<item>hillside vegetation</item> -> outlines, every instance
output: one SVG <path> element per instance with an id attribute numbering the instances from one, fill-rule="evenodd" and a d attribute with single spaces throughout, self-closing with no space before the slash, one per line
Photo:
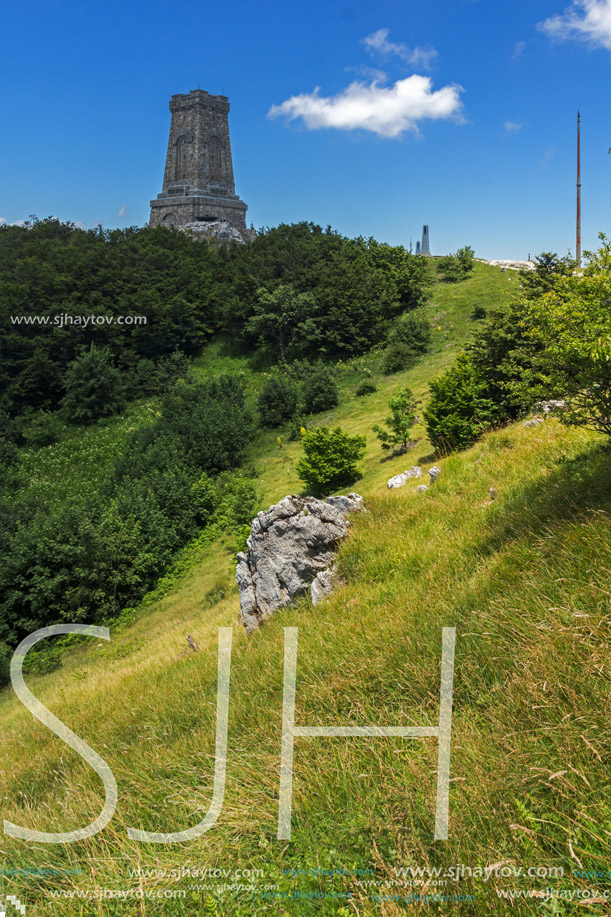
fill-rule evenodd
<path id="1" fill-rule="evenodd" d="M 342 584 L 332 597 L 314 609 L 306 597 L 248 638 L 239 623 L 232 534 L 190 542 L 153 593 L 118 620 L 109 643 L 85 640 L 64 653 L 62 669 L 27 679 L 35 695 L 108 762 L 120 786 L 117 812 L 107 829 L 90 839 L 69 845 L 38 845 L 3 837 L 3 888 L 46 915 L 197 914 L 398 915 L 416 906 L 442 914 L 505 914 L 510 906 L 502 892 L 610 888 L 609 878 L 587 878 L 587 870 L 607 870 L 611 851 L 606 763 L 609 755 L 609 649 L 611 542 L 611 457 L 600 434 L 548 421 L 530 429 L 518 423 L 492 431 L 467 450 L 436 459 L 422 424 L 413 427 L 417 443 L 408 454 L 387 460 L 370 428 L 385 418 L 389 398 L 407 386 L 425 403 L 430 381 L 448 368 L 474 329 L 473 308 L 496 306 L 517 290 L 518 275 L 479 264 L 467 281 L 435 284 L 430 301 L 414 310 L 432 323 L 432 350 L 407 371 L 384 376 L 377 351 L 346 359 L 337 369 L 341 402 L 315 421 L 368 436 L 361 479 L 353 488 L 365 496 L 368 512 L 358 516 L 338 558 Z M 6 688 L 0 698 L 3 819 L 42 831 L 66 831 L 88 824 L 100 811 L 103 799 L 99 780 L 90 768 L 33 718 Z M 295 741 L 292 841 L 276 840 L 282 703 L 283 628 L 298 626 L 297 724 L 304 725 L 437 725 L 442 627 L 457 627 L 448 842 L 433 842 L 437 756 L 436 739 L 340 738 Z M 24 454 L 32 498 L 60 502 L 68 474 L 73 488 L 87 490 L 110 464 L 117 447 L 157 409 L 155 399 L 133 403 L 127 414 L 79 432 L 69 428 L 58 443 Z M 214 768 L 218 627 L 233 627 L 227 786 L 217 825 L 196 841 L 174 846 L 137 844 L 127 838 L 126 827 L 175 832 L 199 822 L 210 806 Z M 258 507 L 302 489 L 295 470 L 301 447 L 286 428 L 255 432 L 245 448 L 244 468 L 254 468 Z M 243 375 L 246 403 L 253 407 L 268 373 L 219 336 L 194 361 L 202 382 L 226 372 Z M 523 876 L 411 884 L 401 868 L 450 867 L 522 866 Z M 428 467 L 434 460 L 442 469 L 434 488 L 417 496 L 415 483 L 387 492 L 386 479 L 414 463 Z M 534 897 L 514 901 L 512 913 L 583 914 L 584 906 Z M 221 869 L 226 879 L 194 878 L 187 870 Z M 362 379 L 374 378 L 377 391 L 360 398 L 354 394 Z M 564 870 L 550 878 L 526 877 L 531 866 Z M 454 900 L 409 902 L 405 895 L 442 894 Z M 103 896 L 104 888 L 142 893 L 141 899 Z M 607 914 L 601 892 L 588 904 L 587 913 Z M 152 897 L 177 888 L 186 891 L 183 898 Z M 185 651 L 187 633 L 195 638 L 201 652 Z M 58 871 L 56 875 L 27 874 L 34 866 Z M 77 896 L 96 889 L 100 900 Z M 262 870 L 252 883 L 247 870 Z"/>

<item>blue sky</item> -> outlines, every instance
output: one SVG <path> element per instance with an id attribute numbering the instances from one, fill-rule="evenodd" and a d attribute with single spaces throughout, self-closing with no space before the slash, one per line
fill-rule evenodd
<path id="1" fill-rule="evenodd" d="M 408 245 L 428 222 L 433 253 L 444 253 L 470 243 L 482 258 L 523 258 L 544 250 L 575 250 L 575 116 L 582 109 L 583 248 L 595 247 L 598 231 L 611 231 L 611 0 L 512 0 L 438 0 L 434 3 L 379 0 L 311 0 L 306 4 L 263 0 L 225 4 L 186 0 L 135 2 L 71 0 L 4 5 L 0 41 L 3 141 L 0 145 L 0 221 L 15 222 L 34 214 L 105 226 L 143 225 L 149 217 L 148 203 L 161 189 L 169 119 L 169 96 L 198 87 L 229 96 L 236 190 L 249 206 L 248 218 L 256 227 L 308 219 L 347 233 Z"/>

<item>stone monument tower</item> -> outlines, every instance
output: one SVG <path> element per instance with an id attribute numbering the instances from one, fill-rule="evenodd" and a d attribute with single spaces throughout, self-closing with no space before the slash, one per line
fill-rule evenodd
<path id="1" fill-rule="evenodd" d="M 250 236 L 245 219 L 247 206 L 235 193 L 228 121 L 229 103 L 227 97 L 196 89 L 187 94 L 172 95 L 170 103 L 171 123 L 162 193 L 151 204 L 150 225 L 169 224 L 180 228 L 188 224 L 200 224 L 203 231 L 207 224 L 226 222 L 246 239 Z"/>

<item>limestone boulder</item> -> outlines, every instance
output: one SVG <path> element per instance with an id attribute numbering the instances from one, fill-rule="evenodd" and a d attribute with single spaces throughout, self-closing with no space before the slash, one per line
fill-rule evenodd
<path id="1" fill-rule="evenodd" d="M 246 241 L 245 237 L 246 233 L 241 232 L 234 227 L 227 221 L 219 220 L 215 221 L 205 221 L 189 222 L 180 227 L 182 231 L 190 232 L 205 238 L 226 242 L 236 242 L 241 245 Z"/>
<path id="2" fill-rule="evenodd" d="M 413 466 L 412 468 L 390 478 L 387 483 L 387 489 L 396 489 L 403 486 L 411 479 L 416 479 L 422 476 L 422 469 L 418 466 Z"/>
<path id="3" fill-rule="evenodd" d="M 560 412 L 566 408 L 566 402 L 564 399 L 558 400 L 550 400 L 537 402 L 534 406 L 534 411 L 541 411 L 545 414 L 551 414 Z"/>
<path id="4" fill-rule="evenodd" d="M 265 511 L 260 512 L 253 521 L 246 551 L 238 554 L 236 577 L 240 593 L 240 609 L 242 622 L 248 632 L 252 632 L 263 623 L 275 612 L 309 589 L 318 575 L 328 572 L 333 563 L 338 545 L 347 536 L 349 525 L 347 515 L 363 508 L 363 501 L 361 496 L 353 493 L 348 496 L 330 497 L 325 501 L 310 497 L 288 496 Z M 332 577 L 324 576 L 314 588 L 315 595 L 328 594 Z"/>

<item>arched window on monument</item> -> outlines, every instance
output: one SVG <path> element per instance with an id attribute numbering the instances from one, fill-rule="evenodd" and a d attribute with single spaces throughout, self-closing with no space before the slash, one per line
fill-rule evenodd
<path id="1" fill-rule="evenodd" d="M 221 154 L 221 145 L 220 140 L 214 136 L 210 138 L 208 146 L 209 156 L 209 171 L 210 181 L 222 181 Z"/>
<path id="2" fill-rule="evenodd" d="M 176 180 L 183 180 L 188 178 L 189 170 L 189 141 L 187 137 L 183 136 L 177 140 L 176 155 Z"/>

